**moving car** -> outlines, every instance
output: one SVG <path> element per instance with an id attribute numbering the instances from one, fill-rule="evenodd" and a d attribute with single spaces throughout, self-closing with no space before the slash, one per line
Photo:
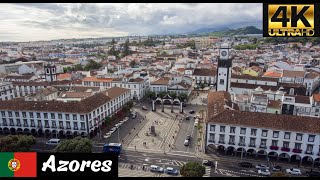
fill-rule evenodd
<path id="1" fill-rule="evenodd" d="M 266 165 L 262 164 L 258 164 L 257 166 L 256 164 L 256 169 L 268 169 L 270 168 Z"/>
<path id="2" fill-rule="evenodd" d="M 186 139 L 184 142 L 185 147 L 186 146 L 189 146 L 190 141 Z"/>
<path id="3" fill-rule="evenodd" d="M 167 167 L 165 170 L 165 173 L 174 175 L 178 175 L 179 173 L 179 171 L 171 167 Z"/>
<path id="4" fill-rule="evenodd" d="M 277 165 L 278 166 L 274 166 L 272 170 L 273 171 L 277 172 L 282 171 L 282 167 Z"/>
<path id="5" fill-rule="evenodd" d="M 154 172 L 158 172 L 163 173 L 164 171 L 164 169 L 163 168 L 156 165 L 151 165 L 150 167 L 150 171 Z"/>
<path id="6" fill-rule="evenodd" d="M 319 171 L 315 171 L 311 170 L 312 171 L 307 171 L 306 174 L 308 177 L 320 177 L 320 172 Z"/>
<path id="7" fill-rule="evenodd" d="M 238 164 L 241 168 L 242 167 L 252 168 L 253 167 L 252 163 L 246 162 L 241 162 Z"/>
<path id="8" fill-rule="evenodd" d="M 185 119 L 188 120 L 191 118 L 188 116 L 186 116 Z"/>
<path id="9" fill-rule="evenodd" d="M 258 172 L 259 176 L 260 175 L 270 176 L 271 174 L 269 170 L 267 169 L 259 169 Z"/>
<path id="10" fill-rule="evenodd" d="M 194 110 L 190 110 L 189 112 L 190 114 L 194 114 L 196 112 Z"/>
<path id="11" fill-rule="evenodd" d="M 299 169 L 293 168 L 289 168 L 291 169 L 286 169 L 286 173 L 294 175 L 301 175 L 301 170 Z"/>
<path id="12" fill-rule="evenodd" d="M 144 106 L 142 106 L 142 110 L 146 110 L 148 109 Z"/>
<path id="13" fill-rule="evenodd" d="M 213 167 L 214 165 L 213 161 L 207 160 L 203 160 L 202 165 L 207 166 Z"/>
<path id="14" fill-rule="evenodd" d="M 54 146 L 58 145 L 61 141 L 60 139 L 52 139 L 48 140 L 49 141 L 45 144 L 47 145 L 50 145 Z"/>

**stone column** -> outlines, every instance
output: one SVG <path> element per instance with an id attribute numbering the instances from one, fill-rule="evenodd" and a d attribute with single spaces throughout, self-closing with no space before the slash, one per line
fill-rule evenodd
<path id="1" fill-rule="evenodd" d="M 180 113 L 183 113 L 183 104 L 184 103 L 180 102 Z"/>
<path id="2" fill-rule="evenodd" d="M 225 149 L 225 155 L 227 155 L 227 149 Z"/>
<path id="3" fill-rule="evenodd" d="M 164 102 L 162 102 L 162 112 L 164 112 Z"/>
<path id="4" fill-rule="evenodd" d="M 173 110 L 173 103 L 172 101 L 171 108 L 171 113 L 175 112 Z"/>
<path id="5" fill-rule="evenodd" d="M 277 162 L 279 162 L 279 158 L 280 158 L 278 154 L 277 158 Z"/>
<path id="6" fill-rule="evenodd" d="M 155 100 L 152 100 L 152 111 L 156 111 L 156 109 Z"/>

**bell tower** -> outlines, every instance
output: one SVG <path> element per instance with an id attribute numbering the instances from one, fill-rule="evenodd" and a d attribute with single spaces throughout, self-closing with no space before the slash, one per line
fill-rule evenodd
<path id="1" fill-rule="evenodd" d="M 48 64 L 44 66 L 45 73 L 45 77 L 46 81 L 52 82 L 57 80 L 56 70 L 56 66 L 54 65 Z"/>
<path id="2" fill-rule="evenodd" d="M 232 59 L 231 61 L 230 50 L 231 48 L 229 44 L 225 43 L 223 43 L 220 48 L 219 51 L 218 65 L 217 72 L 217 80 L 216 91 L 226 91 L 228 92 L 230 88 L 231 77 Z"/>

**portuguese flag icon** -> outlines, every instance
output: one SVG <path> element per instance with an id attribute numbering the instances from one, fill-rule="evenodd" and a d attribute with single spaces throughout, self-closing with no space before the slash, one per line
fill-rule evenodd
<path id="1" fill-rule="evenodd" d="M 1 152 L 0 155 L 0 177 L 36 177 L 37 173 L 37 156 L 36 152 Z"/>

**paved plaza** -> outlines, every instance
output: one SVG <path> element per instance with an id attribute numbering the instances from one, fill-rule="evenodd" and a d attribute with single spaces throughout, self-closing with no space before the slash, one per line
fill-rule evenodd
<path id="1" fill-rule="evenodd" d="M 173 147 L 177 135 L 180 129 L 181 123 L 182 115 L 178 113 L 171 113 L 169 109 L 165 107 L 165 112 L 161 112 L 160 110 L 155 112 L 151 111 L 144 112 L 136 108 L 135 111 L 141 114 L 146 113 L 144 117 L 145 118 L 144 123 L 138 125 L 129 135 L 125 137 L 123 142 L 127 149 L 146 150 L 153 150 L 165 152 L 169 152 Z M 155 128 L 155 133 L 151 133 L 151 128 L 153 125 Z"/>

